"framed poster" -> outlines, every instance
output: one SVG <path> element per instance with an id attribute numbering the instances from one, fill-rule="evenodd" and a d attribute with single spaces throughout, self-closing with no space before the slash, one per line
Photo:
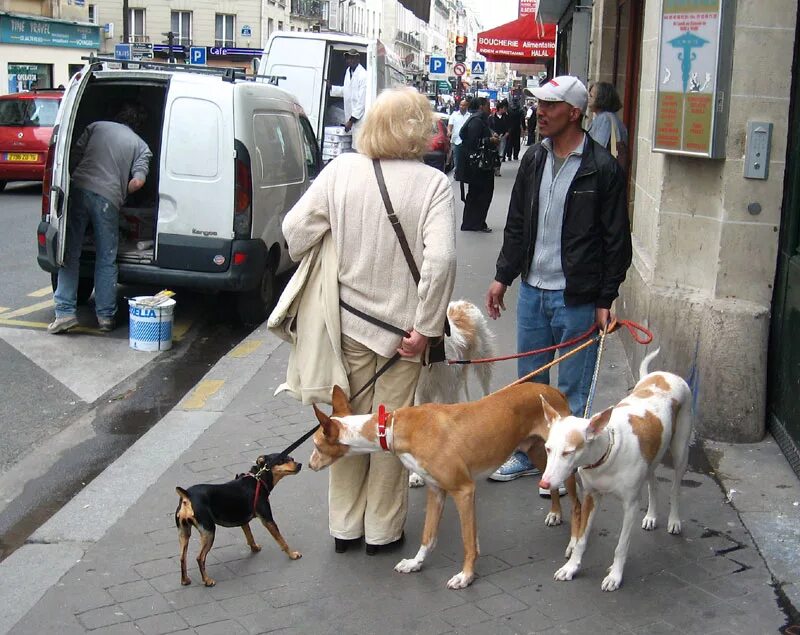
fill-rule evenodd
<path id="1" fill-rule="evenodd" d="M 659 51 L 653 138 L 653 151 L 712 158 L 723 158 L 725 154 L 725 140 L 728 113 L 734 0 L 662 0 L 660 33 L 658 43 Z"/>

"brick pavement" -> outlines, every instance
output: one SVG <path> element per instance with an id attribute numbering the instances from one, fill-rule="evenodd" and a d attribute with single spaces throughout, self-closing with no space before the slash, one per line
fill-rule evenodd
<path id="1" fill-rule="evenodd" d="M 280 346 L 189 448 L 167 469 L 99 540 L 75 545 L 85 553 L 10 632 L 17 634 L 60 633 L 144 634 L 369 633 L 648 633 L 759 634 L 777 632 L 787 619 L 777 605 L 769 571 L 737 514 L 713 477 L 691 465 L 682 492 L 684 534 L 677 538 L 666 533 L 667 484 L 660 490 L 660 528 L 654 532 L 634 531 L 622 589 L 604 594 L 599 587 L 606 567 L 610 564 L 620 525 L 621 507 L 615 500 L 603 500 L 581 573 L 574 581 L 555 583 L 551 575 L 561 564 L 569 533 L 568 524 L 549 529 L 542 524 L 548 502 L 538 497 L 534 478 L 502 484 L 479 482 L 477 498 L 481 551 L 476 582 L 465 591 L 446 590 L 445 581 L 459 569 L 462 549 L 455 507 L 447 503 L 437 548 L 420 573 L 404 575 L 392 571 L 397 560 L 416 552 L 424 515 L 424 490 L 412 490 L 406 544 L 400 552 L 369 557 L 360 550 L 335 555 L 327 529 L 327 474 L 303 470 L 300 475 L 283 480 L 272 495 L 274 516 L 289 544 L 303 553 L 301 561 L 289 561 L 261 526 L 252 529 L 263 550 L 251 555 L 240 530 L 220 528 L 207 562 L 216 587 L 202 587 L 194 560 L 198 547 L 196 533 L 190 546 L 189 574 L 195 582 L 187 588 L 180 585 L 177 539 L 172 517 L 177 502 L 174 486 L 225 480 L 248 467 L 259 453 L 281 450 L 312 423 L 312 412 L 288 397 L 270 397 L 285 368 L 286 346 Z M 620 346 L 612 342 L 604 363 L 596 405 L 598 409 L 618 399 L 631 384 Z M 305 464 L 310 453 L 308 441 L 294 456 Z M 668 481 L 671 471 L 660 467 L 659 481 Z"/>

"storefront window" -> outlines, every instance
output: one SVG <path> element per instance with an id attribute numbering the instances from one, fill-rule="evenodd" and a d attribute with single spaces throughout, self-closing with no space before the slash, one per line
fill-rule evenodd
<path id="1" fill-rule="evenodd" d="M 18 63 L 8 63 L 8 93 L 13 93 L 36 89 L 52 88 L 52 65 L 44 64 Z"/>

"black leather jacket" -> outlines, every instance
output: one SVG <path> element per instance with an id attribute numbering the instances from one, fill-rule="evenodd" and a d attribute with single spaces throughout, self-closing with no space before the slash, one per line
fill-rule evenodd
<path id="1" fill-rule="evenodd" d="M 567 305 L 592 303 L 598 308 L 610 308 L 631 263 L 632 252 L 624 172 L 610 153 L 587 135 L 580 166 L 570 186 L 565 205 L 561 239 L 562 269 L 566 279 L 564 298 Z M 509 286 L 517 276 L 527 277 L 533 259 L 538 220 L 539 191 L 547 152 L 539 143 L 530 147 L 523 157 L 511 195 L 502 248 L 497 261 L 495 280 Z"/>

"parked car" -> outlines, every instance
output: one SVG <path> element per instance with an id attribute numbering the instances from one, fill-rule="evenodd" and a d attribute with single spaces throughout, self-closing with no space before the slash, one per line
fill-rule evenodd
<path id="1" fill-rule="evenodd" d="M 47 153 L 63 91 L 54 89 L 17 93 L 0 96 L 0 191 L 4 190 L 7 183 L 13 181 L 42 181 Z"/>
<path id="2" fill-rule="evenodd" d="M 147 121 L 139 133 L 153 152 L 148 179 L 142 189 L 130 196 L 120 211 L 121 228 L 117 262 L 120 282 L 189 287 L 202 290 L 233 292 L 240 319 L 250 324 L 263 321 L 277 294 L 276 277 L 292 267 L 281 231 L 282 218 L 306 190 L 320 169 L 319 150 L 311 125 L 297 99 L 274 85 L 244 80 L 233 71 L 184 68 L 144 62 L 138 70 L 111 68 L 109 59 L 92 62 L 74 76 L 66 90 L 49 151 L 43 187 L 42 220 L 38 228 L 39 266 L 55 275 L 64 260 L 70 193 L 69 154 L 87 125 L 95 121 L 113 119 L 123 104 L 136 103 L 147 110 Z M 80 258 L 79 302 L 92 294 L 95 244 L 87 237 Z"/>
<path id="3" fill-rule="evenodd" d="M 430 144 L 428 152 L 424 155 L 424 162 L 429 165 L 447 173 L 453 168 L 453 162 L 451 142 L 448 134 L 447 127 L 448 116 L 438 113 L 434 113 L 434 124 L 433 137 Z"/>

